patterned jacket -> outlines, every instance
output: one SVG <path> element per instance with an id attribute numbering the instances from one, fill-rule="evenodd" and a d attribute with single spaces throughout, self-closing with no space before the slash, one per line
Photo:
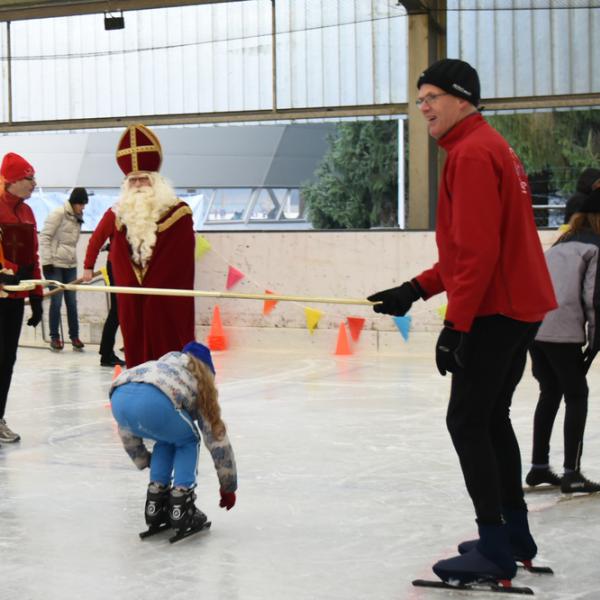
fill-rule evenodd
<path id="1" fill-rule="evenodd" d="M 234 492 L 237 488 L 237 471 L 233 451 L 227 433 L 219 440 L 214 438 L 210 426 L 197 408 L 197 380 L 188 369 L 189 355 L 179 352 L 169 352 L 156 361 L 149 361 L 125 371 L 113 381 L 109 394 L 110 396 L 116 388 L 127 383 L 144 383 L 154 385 L 171 400 L 176 410 L 184 410 L 197 422 L 203 441 L 213 460 L 220 484 L 221 489 L 226 492 Z M 138 468 L 142 469 L 149 466 L 150 455 L 141 438 L 135 436 L 129 431 L 119 428 L 119 433 L 125 449 Z"/>

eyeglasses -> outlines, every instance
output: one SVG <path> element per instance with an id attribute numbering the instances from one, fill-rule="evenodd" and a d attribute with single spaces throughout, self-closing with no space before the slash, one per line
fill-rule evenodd
<path id="1" fill-rule="evenodd" d="M 428 106 L 432 106 L 432 105 L 438 98 L 442 96 L 449 95 L 449 94 L 444 92 L 437 94 L 429 94 L 422 98 L 418 98 L 415 102 L 416 105 L 419 109 L 424 103 Z"/>

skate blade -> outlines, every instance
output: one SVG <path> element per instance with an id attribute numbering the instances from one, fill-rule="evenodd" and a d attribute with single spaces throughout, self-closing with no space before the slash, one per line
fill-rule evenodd
<path id="1" fill-rule="evenodd" d="M 211 526 L 211 522 L 207 520 L 204 524 L 196 528 L 193 528 L 177 534 L 168 539 L 171 544 L 172 544 L 197 533 L 205 529 L 209 529 Z"/>
<path id="2" fill-rule="evenodd" d="M 534 595 L 533 591 L 530 587 L 510 586 L 506 587 L 495 582 L 482 582 L 476 583 L 451 585 L 442 581 L 438 581 L 417 579 L 412 581 L 412 585 L 418 587 L 434 588 L 450 590 L 458 590 L 468 592 L 485 592 L 511 594 L 528 595 Z"/>
<path id="3" fill-rule="evenodd" d="M 169 524 L 164 523 L 159 526 L 151 527 L 147 530 L 139 533 L 140 539 L 145 539 L 153 536 L 165 530 L 170 528 Z"/>
<path id="4" fill-rule="evenodd" d="M 533 565 L 531 560 L 524 560 L 522 561 L 518 561 L 518 567 L 523 569 L 529 572 L 537 574 L 543 574 L 554 575 L 553 569 L 549 567 Z"/>
<path id="5" fill-rule="evenodd" d="M 558 485 L 545 484 L 541 484 L 537 486 L 524 486 L 523 491 L 528 494 L 530 493 L 534 494 L 539 493 L 547 493 L 551 492 L 560 491 L 560 486 Z"/>

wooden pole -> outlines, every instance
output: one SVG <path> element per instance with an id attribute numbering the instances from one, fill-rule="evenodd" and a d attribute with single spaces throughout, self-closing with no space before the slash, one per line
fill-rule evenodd
<path id="1" fill-rule="evenodd" d="M 52 286 L 61 290 L 104 293 L 192 297 L 198 297 L 232 299 L 284 301 L 307 303 L 339 304 L 373 306 L 373 303 L 365 299 L 300 296 L 269 294 L 248 294 L 232 292 L 207 291 L 183 289 L 112 286 L 94 286 L 87 284 L 64 283 L 52 280 L 23 280 L 19 285 L 11 286 L 4 286 L 4 291 L 26 291 L 31 290 L 38 286 L 47 287 Z"/>

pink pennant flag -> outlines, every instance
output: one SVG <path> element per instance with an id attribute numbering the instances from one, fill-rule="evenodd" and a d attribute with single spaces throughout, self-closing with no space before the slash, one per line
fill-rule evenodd
<path id="1" fill-rule="evenodd" d="M 226 287 L 227 290 L 231 289 L 234 286 L 241 280 L 246 276 L 234 267 L 229 266 L 228 271 Z"/>

